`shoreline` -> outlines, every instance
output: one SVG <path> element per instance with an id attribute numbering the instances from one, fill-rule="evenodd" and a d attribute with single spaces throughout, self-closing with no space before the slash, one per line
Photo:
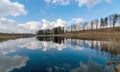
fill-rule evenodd
<path id="1" fill-rule="evenodd" d="M 38 37 L 62 37 L 74 39 L 88 40 L 93 40 L 106 41 L 119 42 L 120 42 L 120 33 L 64 33 L 66 34 L 62 34 L 50 35 L 35 35 Z"/>
<path id="2" fill-rule="evenodd" d="M 3 41 L 11 39 L 23 38 L 34 37 L 36 35 L 32 34 L 5 34 L 1 33 L 0 36 L 0 42 Z"/>
<path id="3" fill-rule="evenodd" d="M 55 34 L 43 35 L 39 35 L 35 34 L 37 35 L 33 34 L 17 34 L 19 33 L 14 34 L 10 33 L 12 34 L 6 33 L 0 33 L 0 41 L 11 39 L 24 38 L 37 36 L 35 37 L 62 37 L 74 39 L 89 40 L 94 40 L 105 41 L 120 42 L 120 27 L 113 27 L 115 28 L 111 27 L 113 28 L 107 28 L 97 29 L 93 29 L 83 30 L 75 31 L 67 32 L 60 34 Z"/>

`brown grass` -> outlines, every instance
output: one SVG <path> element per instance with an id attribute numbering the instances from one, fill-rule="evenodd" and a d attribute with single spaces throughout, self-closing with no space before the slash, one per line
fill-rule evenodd
<path id="1" fill-rule="evenodd" d="M 9 34 L 3 33 L 5 34 L 1 33 L 0 34 L 0 41 L 2 41 L 12 39 L 22 38 L 31 37 L 35 35 L 33 34 Z"/>
<path id="2" fill-rule="evenodd" d="M 37 35 L 40 36 L 44 36 L 42 37 L 49 36 L 56 36 L 69 38 L 73 38 L 85 40 L 95 40 L 108 41 L 116 42 L 120 42 L 120 27 L 116 27 L 114 28 L 108 28 L 98 29 L 90 30 L 92 29 L 88 30 L 84 30 L 76 31 L 68 32 L 63 34 L 51 35 Z"/>

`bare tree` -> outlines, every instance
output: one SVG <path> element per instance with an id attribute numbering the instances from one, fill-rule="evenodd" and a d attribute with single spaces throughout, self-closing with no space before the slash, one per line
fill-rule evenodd
<path id="1" fill-rule="evenodd" d="M 103 18 L 101 18 L 100 23 L 100 28 L 102 28 L 103 27 L 104 29 L 104 22 Z"/>
<path id="2" fill-rule="evenodd" d="M 104 24 L 107 28 L 108 22 L 108 18 L 106 16 L 104 20 Z"/>
<path id="3" fill-rule="evenodd" d="M 98 25 L 99 21 L 100 20 L 96 19 L 95 20 L 96 29 L 98 29 Z"/>
<path id="4" fill-rule="evenodd" d="M 118 16 L 118 25 L 120 25 L 120 13 Z"/>
<path id="5" fill-rule="evenodd" d="M 115 27 L 116 22 L 117 24 L 118 15 L 116 14 L 114 15 L 113 16 L 114 20 L 113 18 L 113 27 Z"/>
<path id="6" fill-rule="evenodd" d="M 72 24 L 71 27 L 71 33 L 74 29 L 74 26 Z"/>
<path id="7" fill-rule="evenodd" d="M 112 26 L 113 20 L 113 16 L 111 14 L 109 17 L 109 22 L 111 28 Z"/>
<path id="8" fill-rule="evenodd" d="M 94 21 L 92 20 L 90 24 L 91 24 L 92 34 L 93 32 L 93 27 Z"/>

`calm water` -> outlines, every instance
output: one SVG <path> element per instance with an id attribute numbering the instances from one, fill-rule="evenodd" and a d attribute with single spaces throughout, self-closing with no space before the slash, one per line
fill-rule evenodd
<path id="1" fill-rule="evenodd" d="M 116 72 L 115 69 L 120 63 L 120 45 L 119 43 L 115 43 L 102 41 L 81 40 L 73 39 L 69 39 L 54 37 L 50 38 L 27 38 L 21 39 L 11 40 L 0 42 L 0 72 Z"/>

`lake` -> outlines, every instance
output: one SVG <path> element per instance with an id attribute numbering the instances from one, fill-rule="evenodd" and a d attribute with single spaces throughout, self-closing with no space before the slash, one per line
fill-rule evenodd
<path id="1" fill-rule="evenodd" d="M 33 37 L 31 38 L 22 38 L 13 40 L 9 40 L 0 42 L 0 72 L 116 72 L 120 65 L 120 43 L 110 42 L 103 41 L 85 40 L 74 39 L 70 39 L 59 37 Z"/>

